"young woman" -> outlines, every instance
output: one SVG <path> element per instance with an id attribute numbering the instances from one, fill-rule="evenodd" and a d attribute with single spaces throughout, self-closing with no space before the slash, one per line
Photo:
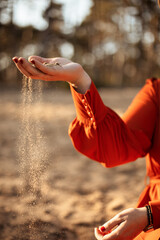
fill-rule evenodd
<path id="1" fill-rule="evenodd" d="M 135 98 L 127 111 L 122 118 L 109 108 L 104 105 L 93 82 L 80 64 L 75 63 L 63 58 L 44 58 L 36 56 L 31 56 L 28 61 L 24 58 L 13 57 L 13 60 L 20 71 L 27 77 L 34 79 L 40 79 L 46 81 L 67 81 L 70 85 L 73 98 L 76 109 L 77 115 L 76 119 L 72 122 L 69 128 L 69 134 L 76 149 L 88 157 L 101 163 L 106 167 L 113 167 L 133 161 L 140 157 L 146 156 L 147 174 L 150 178 L 150 183 L 145 189 L 141 195 L 136 208 L 130 208 L 118 214 L 102 226 L 95 229 L 95 235 L 98 240 L 115 240 L 113 239 L 138 240 L 142 239 L 149 240 L 156 240 L 160 239 L 160 108 L 160 79 L 148 79 L 145 85 Z"/>

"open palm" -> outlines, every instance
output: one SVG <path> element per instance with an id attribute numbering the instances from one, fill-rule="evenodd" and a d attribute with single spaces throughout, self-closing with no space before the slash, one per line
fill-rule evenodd
<path id="1" fill-rule="evenodd" d="M 58 57 L 56 58 L 45 58 L 37 56 L 33 56 L 29 57 L 28 61 L 24 58 L 20 58 L 14 57 L 13 59 L 17 67 L 23 75 L 24 75 L 33 79 L 40 79 L 46 81 L 67 81 L 75 84 L 78 79 L 80 79 L 83 72 L 84 71 L 80 64 L 76 63 L 73 62 L 67 59 Z"/>

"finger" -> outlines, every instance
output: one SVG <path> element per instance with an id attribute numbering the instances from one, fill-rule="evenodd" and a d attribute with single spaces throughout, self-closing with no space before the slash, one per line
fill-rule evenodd
<path id="1" fill-rule="evenodd" d="M 22 74 L 29 78 L 29 77 L 33 79 L 40 79 L 46 81 L 54 81 L 53 76 L 48 75 L 41 73 L 38 69 L 37 72 L 34 72 L 35 75 L 31 75 L 31 73 L 26 70 L 23 66 L 23 62 L 22 64 L 19 60 L 21 60 L 21 59 L 23 60 L 22 58 L 18 59 L 18 57 L 15 57 L 11 59 L 14 61 L 14 62 L 16 66 Z"/>
<path id="2" fill-rule="evenodd" d="M 103 240 L 114 240 L 118 238 L 116 237 L 120 237 L 124 236 L 124 231 L 123 231 L 125 223 L 123 221 L 119 226 L 110 233 L 105 235 L 102 239 Z"/>
<path id="3" fill-rule="evenodd" d="M 106 231 L 110 231 L 111 230 L 118 225 L 124 221 L 121 217 L 120 219 L 120 217 L 117 213 L 117 215 L 104 224 L 103 227 L 104 227 Z"/>
<path id="4" fill-rule="evenodd" d="M 42 63 L 42 64 L 47 63 L 53 63 L 57 62 L 63 65 L 64 64 L 71 63 L 72 61 L 65 58 L 58 57 L 52 58 L 45 58 L 38 56 L 30 56 L 28 59 L 29 63 L 30 62 L 33 60 L 35 60 Z"/>
<path id="5" fill-rule="evenodd" d="M 26 71 L 23 67 L 19 62 L 17 57 L 15 57 L 11 59 L 14 61 L 14 62 L 16 66 L 21 73 L 27 77 L 31 76 L 30 75 L 30 73 Z"/>
<path id="6" fill-rule="evenodd" d="M 51 62 L 52 58 L 45 58 L 38 56 L 33 56 L 35 55 L 31 56 L 28 58 L 29 63 L 30 62 L 33 60 L 35 60 L 39 62 L 44 63 L 46 62 L 47 63 Z"/>
<path id="7" fill-rule="evenodd" d="M 104 235 L 102 233 L 98 228 L 95 228 L 94 231 L 95 236 L 97 239 L 98 240 L 102 240 Z"/>
<path id="8" fill-rule="evenodd" d="M 24 58 L 19 58 L 18 61 L 18 65 L 22 70 L 23 68 L 26 72 L 30 73 L 30 77 L 31 76 L 39 75 L 41 72 L 33 66 Z"/>
<path id="9" fill-rule="evenodd" d="M 100 226 L 99 229 L 103 234 L 104 235 L 112 232 L 111 231 L 110 229 L 108 232 L 104 226 Z"/>
<path id="10" fill-rule="evenodd" d="M 54 63 L 52 67 L 50 67 L 46 65 L 45 65 L 40 62 L 36 60 L 31 60 L 31 61 L 35 66 L 35 67 L 41 71 L 42 72 L 49 75 L 54 75 L 56 72 L 56 74 L 59 73 L 55 70 L 57 70 L 57 65 L 54 66 Z"/>
<path id="11" fill-rule="evenodd" d="M 117 239 L 118 235 L 119 236 L 117 232 L 113 231 L 112 233 L 107 234 L 104 236 L 103 236 L 102 240 L 113 240 Z"/>

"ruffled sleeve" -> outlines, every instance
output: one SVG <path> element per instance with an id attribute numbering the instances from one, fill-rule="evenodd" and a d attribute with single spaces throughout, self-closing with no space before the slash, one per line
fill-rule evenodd
<path id="1" fill-rule="evenodd" d="M 153 97 L 154 94 L 151 89 L 151 82 L 147 83 L 137 96 L 126 113 L 123 119 L 118 116 L 113 110 L 105 106 L 93 82 L 92 83 L 90 89 L 85 94 L 81 94 L 75 91 L 75 89 L 71 86 L 71 90 L 76 110 L 77 116 L 70 125 L 69 130 L 69 134 L 74 145 L 77 150 L 88 157 L 101 163 L 107 167 L 112 167 L 136 160 L 138 158 L 146 155 L 151 145 L 151 139 L 154 127 L 156 108 Z M 152 120 L 147 121 L 152 118 Z"/>

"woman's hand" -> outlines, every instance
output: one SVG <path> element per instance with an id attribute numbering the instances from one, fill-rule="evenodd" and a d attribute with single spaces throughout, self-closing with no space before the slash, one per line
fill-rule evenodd
<path id="1" fill-rule="evenodd" d="M 76 63 L 64 58 L 44 58 L 37 56 L 33 56 L 29 57 L 28 61 L 24 58 L 20 57 L 20 58 L 16 57 L 12 58 L 20 72 L 27 77 L 34 79 L 40 79 L 46 81 L 65 81 L 70 83 L 74 87 L 81 93 L 85 93 L 89 88 L 91 83 L 91 80 L 87 73 L 84 70 L 80 64 Z"/>
<path id="2" fill-rule="evenodd" d="M 125 210 L 118 214 L 102 226 L 98 228 L 95 228 L 95 236 L 97 240 L 131 240 L 137 236 L 146 227 L 148 223 L 147 211 L 146 207 L 142 207 L 144 208 L 135 208 L 137 209 L 132 208 Z"/>

